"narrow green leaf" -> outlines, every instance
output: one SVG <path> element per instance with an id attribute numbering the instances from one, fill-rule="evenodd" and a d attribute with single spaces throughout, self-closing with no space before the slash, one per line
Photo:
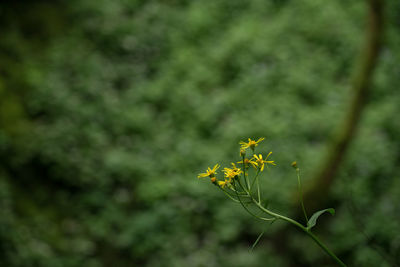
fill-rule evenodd
<path id="1" fill-rule="evenodd" d="M 250 250 L 251 252 L 254 248 L 258 243 L 264 233 L 265 233 L 266 229 L 266 227 L 261 234 L 260 232 L 260 234 L 253 244 Z M 273 219 L 269 225 L 272 225 L 276 220 L 275 218 L 274 221 Z"/>
<path id="2" fill-rule="evenodd" d="M 316 222 L 320 215 L 321 215 L 326 212 L 328 212 L 332 214 L 333 215 L 335 214 L 335 210 L 332 208 L 328 208 L 314 213 L 307 223 L 307 229 L 309 230 L 316 225 Z"/>
<path id="3" fill-rule="evenodd" d="M 267 230 L 264 230 L 264 231 L 260 233 L 260 234 L 253 244 L 250 250 L 251 252 L 254 248 L 258 243 L 262 236 L 265 232 Z"/>

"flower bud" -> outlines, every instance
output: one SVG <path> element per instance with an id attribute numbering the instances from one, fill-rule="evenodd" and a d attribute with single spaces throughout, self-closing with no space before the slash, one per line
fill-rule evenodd
<path id="1" fill-rule="evenodd" d="M 298 168 L 297 163 L 295 160 L 294 162 L 292 162 L 291 166 L 296 169 Z"/>

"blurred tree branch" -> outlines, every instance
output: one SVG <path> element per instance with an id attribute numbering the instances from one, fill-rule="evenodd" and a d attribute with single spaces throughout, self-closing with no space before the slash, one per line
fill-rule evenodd
<path id="1" fill-rule="evenodd" d="M 381 41 L 383 33 L 383 16 L 384 0 L 367 0 L 368 4 L 368 23 L 363 50 L 361 52 L 351 83 L 352 98 L 347 111 L 339 129 L 331 143 L 327 153 L 321 164 L 319 169 L 315 173 L 310 186 L 304 188 L 303 196 L 306 208 L 309 214 L 326 207 L 331 200 L 329 197 L 329 192 L 334 181 L 339 167 L 344 158 L 350 143 L 355 135 L 357 127 L 361 117 L 363 109 L 367 102 L 367 97 L 373 74 L 377 61 L 381 46 Z M 295 255 L 298 253 L 288 245 L 287 239 L 291 232 L 290 226 L 288 225 L 274 234 L 273 241 L 277 252 L 284 255 Z M 298 219 L 302 218 L 302 214 L 301 209 L 296 209 L 296 213 L 294 217 Z M 298 194 L 296 191 L 295 196 L 297 206 L 298 204 Z M 299 266 L 299 262 L 292 262 L 295 266 Z"/>
<path id="2" fill-rule="evenodd" d="M 311 186 L 305 188 L 304 195 L 304 199 L 309 212 L 313 212 L 325 206 L 324 200 L 328 201 L 327 196 L 336 176 L 338 169 L 344 158 L 350 143 L 354 136 L 364 108 L 367 102 L 368 93 L 372 78 L 373 72 L 376 66 L 381 44 L 383 28 L 383 0 L 368 0 L 369 9 L 368 24 L 366 35 L 365 44 L 360 56 L 358 65 L 356 66 L 356 70 L 352 80 L 351 91 L 353 95 L 347 112 L 342 123 L 331 144 L 327 154 L 320 167 L 317 171 L 312 181 Z"/>

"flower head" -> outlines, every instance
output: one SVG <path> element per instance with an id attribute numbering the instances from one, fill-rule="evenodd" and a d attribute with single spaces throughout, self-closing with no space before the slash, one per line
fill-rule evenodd
<path id="1" fill-rule="evenodd" d="M 228 180 L 230 181 L 240 175 L 243 171 L 239 168 L 238 169 L 234 163 L 230 163 L 232 164 L 232 168 L 224 168 L 223 172 L 224 172 L 226 178 L 230 179 Z"/>
<path id="2" fill-rule="evenodd" d="M 200 173 L 198 176 L 198 178 L 208 177 L 213 178 L 215 178 L 216 170 L 220 167 L 219 164 L 216 164 L 213 168 L 212 170 L 209 166 L 208 169 L 207 168 L 206 173 Z"/>
<path id="3" fill-rule="evenodd" d="M 252 159 L 244 158 L 244 162 L 243 160 L 236 163 L 240 164 L 244 164 L 243 165 L 244 168 L 248 168 L 251 164 L 254 168 L 257 168 L 257 163 Z M 246 174 L 247 176 L 247 173 Z"/>
<path id="4" fill-rule="evenodd" d="M 230 181 L 225 179 L 224 181 L 218 181 L 218 185 L 222 188 L 226 187 L 224 186 L 229 186 L 230 185 Z"/>
<path id="5" fill-rule="evenodd" d="M 242 149 L 245 149 L 250 147 L 254 152 L 255 147 L 257 146 L 259 142 L 263 141 L 266 138 L 260 138 L 256 141 L 249 138 L 248 137 L 248 141 L 247 143 L 243 141 L 240 141 L 239 144 L 240 144 Z"/>
<path id="6" fill-rule="evenodd" d="M 264 169 L 264 167 L 265 163 L 273 165 L 277 165 L 273 162 L 275 161 L 269 161 L 267 160 L 268 158 L 272 153 L 273 152 L 269 152 L 268 156 L 267 154 L 265 161 L 262 157 L 262 154 L 259 154 L 258 157 L 255 153 L 254 158 L 257 165 L 260 169 L 262 172 Z"/>

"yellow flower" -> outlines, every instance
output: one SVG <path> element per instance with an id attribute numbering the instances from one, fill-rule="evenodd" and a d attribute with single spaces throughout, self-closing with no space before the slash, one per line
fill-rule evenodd
<path id="1" fill-rule="evenodd" d="M 218 181 L 218 185 L 222 188 L 223 188 L 228 185 L 229 187 L 230 181 L 226 180 L 222 181 Z"/>
<path id="2" fill-rule="evenodd" d="M 232 170 L 236 172 L 242 172 L 241 169 L 236 167 L 235 163 L 231 163 L 232 167 Z"/>
<path id="3" fill-rule="evenodd" d="M 267 160 L 268 158 L 272 153 L 273 152 L 269 152 L 269 154 L 267 155 L 265 160 L 263 159 L 261 154 L 258 155 L 260 156 L 254 155 L 254 160 L 255 158 L 256 163 L 262 172 L 264 169 L 264 164 L 267 163 L 267 164 L 276 165 L 274 162 L 275 161 L 269 161 Z"/>
<path id="4" fill-rule="evenodd" d="M 257 168 L 257 163 L 252 160 L 254 159 L 250 159 L 250 160 L 247 158 L 245 158 L 244 161 L 244 168 L 247 168 L 250 164 L 255 168 Z M 243 164 L 243 161 L 238 161 L 240 162 L 236 162 L 239 164 Z"/>
<path id="5" fill-rule="evenodd" d="M 240 141 L 239 144 L 240 144 L 242 149 L 245 149 L 250 147 L 254 152 L 254 148 L 258 145 L 258 143 L 264 140 L 266 138 L 260 138 L 256 141 L 249 138 L 248 137 L 248 141 L 247 143 L 243 141 Z"/>
<path id="6" fill-rule="evenodd" d="M 239 167 L 238 169 L 234 163 L 230 163 L 232 164 L 232 168 L 224 168 L 223 172 L 225 173 L 225 177 L 229 179 L 229 181 L 230 181 L 241 174 L 242 172 L 242 171 Z"/>
<path id="7" fill-rule="evenodd" d="M 220 166 L 218 165 L 220 164 L 216 164 L 213 168 L 212 170 L 209 166 L 208 169 L 207 168 L 206 173 L 200 173 L 198 176 L 198 178 L 208 177 L 212 178 L 215 177 L 216 171 Z"/>

